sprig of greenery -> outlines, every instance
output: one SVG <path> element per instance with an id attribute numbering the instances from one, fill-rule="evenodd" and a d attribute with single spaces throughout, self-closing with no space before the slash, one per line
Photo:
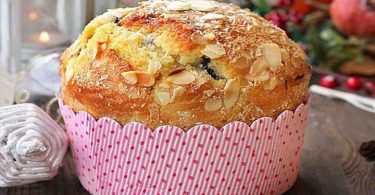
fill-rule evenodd
<path id="1" fill-rule="evenodd" d="M 251 10 L 259 15 L 263 16 L 270 12 L 272 9 L 272 7 L 268 4 L 266 0 L 257 0 L 257 1 L 256 5 L 253 6 Z"/>
<path id="2" fill-rule="evenodd" d="M 286 21 L 286 29 L 288 36 L 298 43 L 302 44 L 304 48 L 307 48 L 307 52 L 310 63 L 317 66 L 327 67 L 334 70 L 338 70 L 341 65 L 350 60 L 355 60 L 362 63 L 369 55 L 370 52 L 372 56 L 375 56 L 374 52 L 368 49 L 370 45 L 375 45 L 375 38 L 370 39 L 351 37 L 346 36 L 342 34 L 337 30 L 335 28 L 330 18 L 327 5 L 315 2 L 314 0 L 310 0 L 317 9 L 317 10 L 310 13 L 304 16 L 302 22 L 298 24 L 296 24 L 290 21 Z M 289 13 L 292 11 L 287 7 L 273 7 L 268 4 L 266 0 L 258 0 L 255 4 L 252 5 L 251 10 L 262 16 L 264 16 L 271 12 L 280 12 Z"/>
<path id="3" fill-rule="evenodd" d="M 336 30 L 334 28 L 330 19 L 328 19 L 319 25 L 313 25 L 307 29 L 305 44 L 309 44 L 313 50 L 309 54 L 309 58 L 310 62 L 316 65 L 328 67 L 336 70 L 345 62 L 349 60 L 356 60 L 360 62 L 364 60 L 364 56 L 363 52 L 366 44 L 365 42 L 355 38 L 348 38 L 342 35 Z"/>

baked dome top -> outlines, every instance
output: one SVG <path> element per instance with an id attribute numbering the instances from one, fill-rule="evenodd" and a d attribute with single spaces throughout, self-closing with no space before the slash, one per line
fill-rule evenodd
<path id="1" fill-rule="evenodd" d="M 152 128 L 165 124 L 170 124 L 185 128 L 191 127 L 197 123 L 205 123 L 220 127 L 231 121 L 238 120 L 249 123 L 257 118 L 265 116 L 274 117 L 286 109 L 292 110 L 305 101 L 311 68 L 307 63 L 305 55 L 298 45 L 289 39 L 285 32 L 256 14 L 233 5 L 209 1 L 148 1 L 140 3 L 139 7 L 110 10 L 89 23 L 75 43 L 65 51 L 61 59 L 62 99 L 75 110 L 84 110 L 96 117 L 110 116 L 123 124 L 133 121 L 143 122 Z"/>

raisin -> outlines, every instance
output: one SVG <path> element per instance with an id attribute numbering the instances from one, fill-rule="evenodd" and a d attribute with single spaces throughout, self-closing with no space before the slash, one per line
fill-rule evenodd
<path id="1" fill-rule="evenodd" d="M 210 59 L 204 56 L 205 57 L 202 57 L 201 61 L 197 66 L 199 69 L 204 70 L 214 79 L 217 80 L 224 79 L 217 73 L 216 73 L 214 69 L 208 66 L 211 61 Z"/>
<path id="2" fill-rule="evenodd" d="M 120 22 L 120 18 L 119 17 L 115 17 L 115 19 L 114 23 L 118 25 L 116 26 L 121 26 Z"/>

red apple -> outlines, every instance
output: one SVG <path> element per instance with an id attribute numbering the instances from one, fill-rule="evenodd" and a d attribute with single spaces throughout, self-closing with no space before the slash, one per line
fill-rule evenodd
<path id="1" fill-rule="evenodd" d="M 375 36 L 375 0 L 335 0 L 331 5 L 330 11 L 331 17 L 337 29 L 344 33 L 344 34 L 365 37 Z"/>

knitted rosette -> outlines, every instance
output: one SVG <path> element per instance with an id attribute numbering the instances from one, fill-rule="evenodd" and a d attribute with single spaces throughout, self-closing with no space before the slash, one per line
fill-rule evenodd
<path id="1" fill-rule="evenodd" d="M 68 143 L 66 135 L 64 131 L 50 116 L 37 106 L 32 104 L 20 104 L 0 108 L 0 187 L 6 187 L 27 184 L 44 180 L 48 180 L 56 175 L 66 152 Z"/>

